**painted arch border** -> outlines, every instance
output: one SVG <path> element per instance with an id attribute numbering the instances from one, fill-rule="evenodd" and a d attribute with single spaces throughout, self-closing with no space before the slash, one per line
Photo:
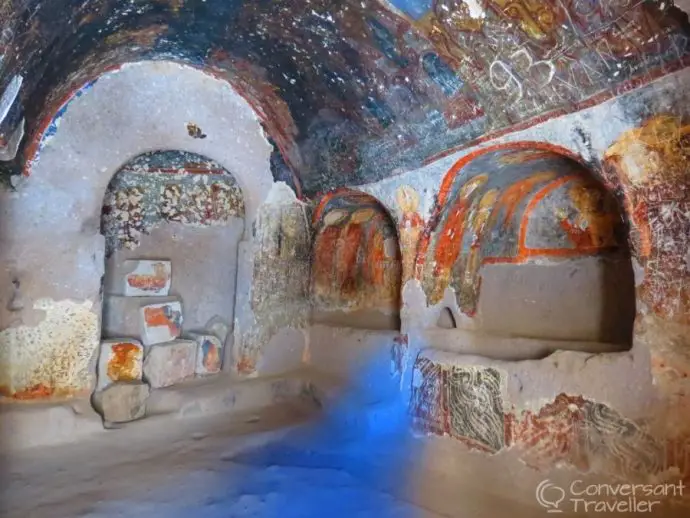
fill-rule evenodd
<path id="1" fill-rule="evenodd" d="M 415 252 L 414 267 L 415 276 L 419 281 L 425 260 L 425 256 L 443 206 L 448 198 L 451 187 L 458 174 L 480 156 L 502 150 L 534 150 L 549 151 L 579 164 L 589 172 L 595 180 L 611 193 L 619 206 L 619 210 L 625 221 L 628 240 L 632 258 L 634 249 L 632 235 L 633 229 L 630 223 L 630 210 L 627 199 L 617 194 L 618 189 L 603 173 L 603 169 L 597 165 L 587 161 L 579 154 L 564 146 L 544 141 L 528 140 L 499 143 L 477 148 L 456 160 L 443 176 L 437 195 L 421 235 Z"/>

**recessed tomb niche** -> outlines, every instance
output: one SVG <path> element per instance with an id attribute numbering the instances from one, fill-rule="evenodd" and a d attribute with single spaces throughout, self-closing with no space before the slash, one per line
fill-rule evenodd
<path id="1" fill-rule="evenodd" d="M 245 207 L 241 190 L 233 176 L 218 164 L 202 156 L 180 151 L 156 151 L 139 156 L 122 167 L 112 178 L 104 198 L 101 227 L 106 243 L 106 270 L 103 293 L 103 337 L 107 339 L 133 339 L 143 343 L 148 359 L 152 349 L 163 344 L 175 344 L 178 349 L 197 340 L 201 357 L 195 355 L 197 374 L 216 373 L 222 360 L 222 340 L 229 331 L 234 318 L 238 249 L 244 230 Z M 194 360 L 184 368 L 194 373 Z M 175 378 L 174 373 L 165 382 Z"/>

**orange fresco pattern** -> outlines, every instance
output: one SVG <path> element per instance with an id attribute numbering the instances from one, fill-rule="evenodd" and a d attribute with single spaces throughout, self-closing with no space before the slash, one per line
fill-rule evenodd
<path id="1" fill-rule="evenodd" d="M 174 314 L 169 315 L 169 307 L 167 312 L 165 307 L 152 308 L 148 307 L 144 309 L 144 316 L 146 324 L 151 327 L 163 326 L 168 327 L 172 335 L 178 335 L 180 331 L 179 319 L 176 319 Z"/>
<path id="2" fill-rule="evenodd" d="M 470 316 L 475 315 L 481 282 L 481 267 L 485 264 L 525 262 L 535 257 L 573 257 L 605 253 L 616 250 L 619 246 L 618 234 L 623 220 L 615 200 L 593 176 L 578 163 L 548 148 L 525 149 L 521 144 L 488 148 L 453 166 L 443 181 L 436 206 L 419 242 L 415 270 L 416 275 L 421 281 L 430 303 L 440 302 L 446 287 L 454 288 L 461 311 Z"/>
<path id="3" fill-rule="evenodd" d="M 331 193 L 323 197 L 313 216 L 312 222 L 315 232 L 315 237 L 312 252 L 312 294 L 319 307 L 328 310 L 347 310 L 368 308 L 397 311 L 399 307 L 402 264 L 395 225 L 388 215 L 375 199 L 361 193 L 346 190 Z"/>
<path id="4" fill-rule="evenodd" d="M 157 263 L 153 264 L 154 274 L 132 274 L 127 276 L 127 282 L 129 286 L 144 291 L 159 291 L 165 288 L 170 278 L 169 277 L 165 263 Z"/>

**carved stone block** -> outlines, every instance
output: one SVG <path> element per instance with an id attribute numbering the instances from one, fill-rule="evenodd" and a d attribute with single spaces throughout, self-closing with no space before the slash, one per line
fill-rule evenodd
<path id="1" fill-rule="evenodd" d="M 143 364 L 144 350 L 142 345 L 138 340 L 124 339 L 113 339 L 106 340 L 101 343 L 98 365 L 98 375 L 97 390 L 101 390 L 116 382 L 122 382 L 141 381 L 143 372 Z"/>
<path id="2" fill-rule="evenodd" d="M 190 340 L 176 340 L 171 342 L 152 346 L 148 352 L 144 362 L 144 375 L 152 388 L 160 388 L 176 384 L 186 379 L 194 377 L 196 364 L 197 342 Z"/>

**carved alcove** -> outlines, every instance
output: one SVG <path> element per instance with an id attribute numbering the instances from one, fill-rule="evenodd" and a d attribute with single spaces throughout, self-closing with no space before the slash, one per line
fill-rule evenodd
<path id="1" fill-rule="evenodd" d="M 236 291 L 238 248 L 245 226 L 245 207 L 242 193 L 234 177 L 218 163 L 199 155 L 177 151 L 160 151 L 141 155 L 124 165 L 113 177 L 107 189 L 104 199 L 101 229 L 106 241 L 106 266 L 104 282 L 103 337 L 138 337 L 140 324 L 138 310 L 143 304 L 177 299 L 181 301 L 185 331 L 205 329 L 212 318 L 219 317 L 229 323 L 233 322 Z"/>
<path id="2" fill-rule="evenodd" d="M 400 300 L 402 267 L 396 227 L 391 217 L 383 206 L 374 197 L 357 191 L 343 190 L 326 195 L 320 199 L 312 218 L 314 238 L 312 252 L 311 294 L 313 306 L 312 321 L 319 324 L 363 329 L 399 331 L 400 327 Z"/>
<path id="3" fill-rule="evenodd" d="M 446 336 L 432 341 L 446 341 L 444 348 L 453 348 L 453 341 L 477 343 L 468 351 L 500 357 L 535 357 L 559 348 L 597 352 L 630 348 L 635 310 L 634 279 L 624 219 L 616 200 L 594 173 L 575 160 L 551 149 L 513 145 L 483 152 L 453 167 L 446 177 L 428 226 L 420 241 L 416 266 L 428 303 L 437 310 L 436 333 Z M 515 351 L 514 340 L 524 352 Z"/>

